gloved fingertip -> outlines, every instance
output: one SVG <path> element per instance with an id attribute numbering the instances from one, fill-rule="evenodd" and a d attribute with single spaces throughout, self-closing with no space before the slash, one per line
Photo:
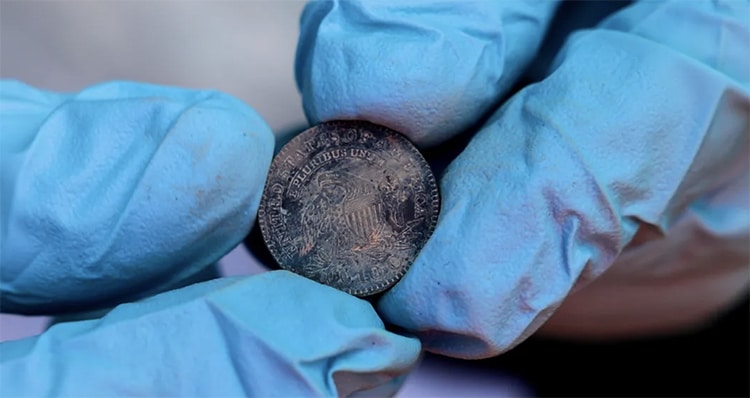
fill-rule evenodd
<path id="1" fill-rule="evenodd" d="M 194 274 L 226 254 L 247 234 L 255 217 L 267 171 L 273 152 L 274 138 L 270 129 L 258 114 L 238 99 L 218 92 L 190 90 L 129 82 L 109 82 L 90 87 L 70 97 L 48 114 L 34 131 L 33 140 L 16 159 L 15 172 L 2 182 L 12 188 L 4 221 L 11 233 L 4 236 L 2 281 L 4 311 L 33 311 L 86 310 L 85 305 L 112 305 L 114 301 L 134 298 L 132 294 L 148 294 Z"/>
<path id="2" fill-rule="evenodd" d="M 461 132 L 474 124 L 509 88 L 536 51 L 547 23 L 555 7 L 555 2 L 533 4 L 526 2 L 476 2 L 456 1 L 438 4 L 415 2 L 402 2 L 397 5 L 377 2 L 351 1 L 309 2 L 302 17 L 295 74 L 306 114 L 311 123 L 340 119 L 359 119 L 381 124 L 401 132 L 420 146 L 433 145 Z"/>

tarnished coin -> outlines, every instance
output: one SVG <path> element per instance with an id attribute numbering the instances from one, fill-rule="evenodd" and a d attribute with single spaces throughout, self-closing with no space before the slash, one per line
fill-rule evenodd
<path id="1" fill-rule="evenodd" d="M 337 121 L 320 124 L 303 132 L 286 144 L 273 160 L 266 183 L 258 215 L 263 240 L 280 267 L 357 296 L 368 296 L 388 289 L 402 277 L 434 230 L 439 211 L 439 197 L 435 179 L 427 163 L 415 147 L 402 135 L 385 127 L 365 122 L 351 121 Z"/>

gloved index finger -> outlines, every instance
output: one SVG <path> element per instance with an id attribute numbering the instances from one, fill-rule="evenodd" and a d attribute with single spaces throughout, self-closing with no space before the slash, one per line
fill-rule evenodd
<path id="1" fill-rule="evenodd" d="M 297 51 L 295 74 L 307 117 L 312 124 L 335 119 L 361 119 L 384 125 L 403 133 L 418 145 L 427 146 L 439 143 L 473 125 L 509 89 L 536 52 L 557 2 L 493 1 L 473 1 L 455 0 L 437 3 L 416 1 L 380 2 L 348 1 L 312 2 L 306 6 L 301 19 L 301 33 Z"/>

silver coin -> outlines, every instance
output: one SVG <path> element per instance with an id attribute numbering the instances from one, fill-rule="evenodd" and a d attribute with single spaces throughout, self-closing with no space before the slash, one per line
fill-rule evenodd
<path id="1" fill-rule="evenodd" d="M 417 149 L 402 135 L 385 127 L 361 121 L 338 121 L 320 124 L 301 133 L 284 146 L 272 162 L 259 210 L 259 223 L 264 242 L 280 267 L 357 296 L 367 296 L 384 291 L 396 283 L 405 273 L 434 230 L 439 211 L 439 197 L 435 179 L 428 165 Z"/>

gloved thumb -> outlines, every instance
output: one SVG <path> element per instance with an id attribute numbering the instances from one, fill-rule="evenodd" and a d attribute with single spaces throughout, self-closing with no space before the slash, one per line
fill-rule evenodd
<path id="1" fill-rule="evenodd" d="M 604 22 L 600 29 L 577 33 L 569 40 L 551 74 L 544 81 L 523 89 L 501 108 L 448 169 L 441 183 L 443 206 L 436 230 L 405 277 L 379 301 L 378 308 L 386 320 L 419 334 L 427 350 L 453 356 L 475 358 L 495 356 L 524 340 L 549 317 L 576 285 L 580 287 L 603 273 L 615 260 L 639 228 L 646 226 L 665 235 L 691 206 L 748 178 L 749 154 L 750 93 L 747 3 L 731 2 L 729 11 L 720 4 L 676 1 L 637 4 Z M 704 235 L 747 229 L 748 212 L 731 207 L 717 210 L 712 218 L 702 209 Z M 746 233 L 722 238 L 747 239 Z M 728 292 L 724 299 L 731 300 L 736 292 Z"/>

